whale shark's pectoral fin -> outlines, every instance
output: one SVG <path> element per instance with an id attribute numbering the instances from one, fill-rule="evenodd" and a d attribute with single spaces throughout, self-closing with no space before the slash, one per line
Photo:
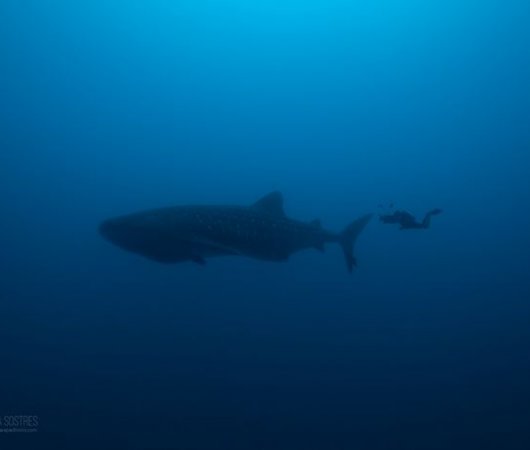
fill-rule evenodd
<path id="1" fill-rule="evenodd" d="M 196 254 L 205 256 L 228 255 L 235 255 L 241 253 L 236 249 L 229 246 L 210 239 L 199 236 L 194 236 L 193 240 L 193 244 Z"/>
<path id="2" fill-rule="evenodd" d="M 193 255 L 191 258 L 192 261 L 200 265 L 205 265 L 206 263 L 206 261 L 202 256 L 198 255 Z"/>

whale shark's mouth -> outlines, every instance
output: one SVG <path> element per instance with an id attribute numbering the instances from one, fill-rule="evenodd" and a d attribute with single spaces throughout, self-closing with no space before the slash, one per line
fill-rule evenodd
<path id="1" fill-rule="evenodd" d="M 99 226 L 98 230 L 100 235 L 106 239 L 112 242 L 114 242 L 113 237 L 113 225 L 112 220 L 104 220 Z"/>
<path id="2" fill-rule="evenodd" d="M 104 239 L 113 244 L 121 248 L 126 249 L 130 249 L 130 231 L 115 219 L 109 219 L 102 222 L 99 226 L 98 230 L 100 234 Z"/>

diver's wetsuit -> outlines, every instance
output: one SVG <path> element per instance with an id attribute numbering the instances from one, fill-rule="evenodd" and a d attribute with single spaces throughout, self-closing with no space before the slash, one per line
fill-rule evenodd
<path id="1" fill-rule="evenodd" d="M 401 229 L 427 229 L 430 225 L 430 221 L 432 216 L 440 214 L 443 211 L 440 209 L 433 209 L 426 214 L 422 222 L 418 222 L 412 214 L 406 211 L 396 211 L 392 214 L 382 215 L 380 216 L 380 220 L 385 224 L 399 224 Z"/>

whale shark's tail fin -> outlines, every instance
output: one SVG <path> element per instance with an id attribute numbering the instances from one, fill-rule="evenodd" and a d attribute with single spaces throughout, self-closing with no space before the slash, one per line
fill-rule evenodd
<path id="1" fill-rule="evenodd" d="M 343 250 L 348 271 L 351 273 L 355 265 L 356 267 L 356 260 L 354 254 L 354 246 L 357 238 L 364 228 L 372 218 L 373 214 L 367 214 L 354 221 L 345 228 L 340 235 L 340 240 L 339 242 Z"/>

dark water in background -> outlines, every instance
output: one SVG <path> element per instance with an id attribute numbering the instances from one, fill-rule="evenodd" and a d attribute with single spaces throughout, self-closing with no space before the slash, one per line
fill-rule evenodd
<path id="1" fill-rule="evenodd" d="M 93 1 L 89 2 L 4 0 L 0 4 L 0 343 L 0 414 L 39 415 L 38 433 L 0 435 L 0 447 L 236 449 L 530 449 L 530 219 L 529 154 L 530 132 L 530 4 L 526 1 L 418 1 L 273 0 Z M 308 221 L 318 216 L 328 228 L 338 230 L 358 216 L 391 201 L 420 215 L 432 206 L 445 208 L 428 232 L 401 232 L 373 221 L 357 243 L 358 271 L 348 277 L 339 248 L 298 254 L 284 265 L 233 258 L 211 260 L 205 268 L 193 265 L 162 266 L 120 251 L 98 237 L 97 224 L 106 217 L 145 208 L 184 203 L 250 203 L 273 188 L 283 191 L 288 215 Z"/>

